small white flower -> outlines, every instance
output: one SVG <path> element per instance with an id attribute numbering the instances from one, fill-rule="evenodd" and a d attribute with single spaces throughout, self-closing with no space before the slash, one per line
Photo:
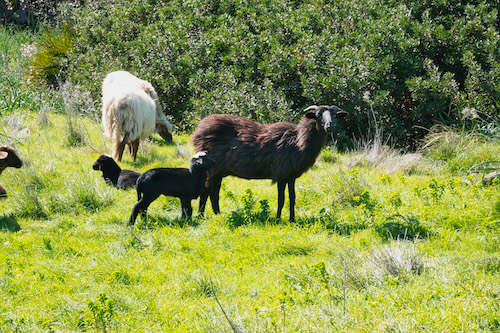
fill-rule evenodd
<path id="1" fill-rule="evenodd" d="M 33 56 L 37 51 L 35 44 L 22 44 L 21 49 L 21 53 L 23 57 L 27 57 L 28 58 Z"/>
<path id="2" fill-rule="evenodd" d="M 371 96 L 369 91 L 365 91 L 363 95 L 363 100 L 368 103 L 371 103 Z"/>
<path id="3" fill-rule="evenodd" d="M 465 107 L 461 112 L 464 119 L 475 119 L 479 117 L 476 109 L 467 107 Z"/>

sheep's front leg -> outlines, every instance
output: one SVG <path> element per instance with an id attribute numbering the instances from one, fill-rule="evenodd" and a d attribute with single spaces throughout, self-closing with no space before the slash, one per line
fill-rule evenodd
<path id="1" fill-rule="evenodd" d="M 295 201 L 296 196 L 295 195 L 295 179 L 292 179 L 288 181 L 289 202 L 290 206 L 290 213 L 289 220 L 290 222 L 294 222 L 295 220 L 295 215 L 294 211 Z"/>
<path id="2" fill-rule="evenodd" d="M 286 186 L 286 181 L 279 181 L 277 182 L 278 194 L 278 206 L 276 218 L 279 219 L 281 218 L 281 214 L 284 203 L 284 194 Z"/>
<path id="3" fill-rule="evenodd" d="M 215 178 L 212 178 L 212 184 L 210 192 L 210 198 L 212 207 L 214 214 L 219 214 L 220 212 L 219 199 L 219 194 L 221 186 L 222 178 L 223 177 L 219 177 Z"/>
<path id="4" fill-rule="evenodd" d="M 209 195 L 209 192 L 208 187 L 207 189 L 205 185 L 203 185 L 200 193 L 199 200 L 199 207 L 198 211 L 201 216 L 204 216 L 204 214 L 206 203 L 207 200 Z"/>

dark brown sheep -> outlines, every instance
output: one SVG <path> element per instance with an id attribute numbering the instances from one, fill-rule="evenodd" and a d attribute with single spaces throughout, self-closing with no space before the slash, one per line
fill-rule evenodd
<path id="1" fill-rule="evenodd" d="M 6 167 L 21 168 L 23 163 L 15 151 L 13 147 L 7 146 L 0 146 L 0 175 Z M 4 198 L 7 197 L 7 193 L 5 189 L 0 185 L 0 198 Z"/>
<path id="2" fill-rule="evenodd" d="M 230 175 L 248 179 L 270 179 L 277 183 L 278 193 L 278 201 L 277 218 L 281 218 L 281 213 L 284 202 L 284 190 L 288 183 L 290 206 L 290 221 L 294 221 L 295 189 L 295 180 L 312 166 L 326 141 L 326 132 L 332 129 L 336 117 L 347 113 L 336 106 L 317 106 L 313 105 L 304 110 L 305 114 L 298 125 L 286 122 L 282 122 L 264 125 L 238 116 L 217 114 L 206 117 L 199 124 L 193 134 L 193 143 L 196 152 L 207 151 L 208 155 L 215 161 L 215 165 L 210 171 L 203 191 L 200 195 L 199 210 L 200 214 L 204 213 L 206 201 L 209 195 L 214 213 L 218 215 L 220 211 L 219 202 L 219 194 L 222 178 Z"/>

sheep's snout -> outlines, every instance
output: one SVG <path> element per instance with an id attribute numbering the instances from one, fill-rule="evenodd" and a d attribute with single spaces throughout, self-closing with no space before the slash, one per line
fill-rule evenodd
<path id="1" fill-rule="evenodd" d="M 93 169 L 98 171 L 99 170 L 101 169 L 101 166 L 99 162 L 95 162 L 92 166 Z"/>
<path id="2" fill-rule="evenodd" d="M 172 135 L 169 131 L 168 127 L 162 124 L 157 124 L 156 126 L 156 130 L 159 135 L 168 143 L 172 143 Z"/>
<path id="3" fill-rule="evenodd" d="M 328 111 L 324 111 L 322 115 L 322 119 L 323 127 L 325 131 L 329 131 L 333 130 L 334 124 L 333 124 L 331 112 Z"/>

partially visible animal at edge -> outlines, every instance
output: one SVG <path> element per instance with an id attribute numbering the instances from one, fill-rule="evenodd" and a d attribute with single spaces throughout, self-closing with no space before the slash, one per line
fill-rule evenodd
<path id="1" fill-rule="evenodd" d="M 179 197 L 181 202 L 182 217 L 192 217 L 192 211 L 191 200 L 196 199 L 199 195 L 207 176 L 207 170 L 214 166 L 213 160 L 204 152 L 198 152 L 192 158 L 189 169 L 185 168 L 157 168 L 146 171 L 137 181 L 136 187 L 138 199 L 132 210 L 128 223 L 129 225 L 133 225 L 139 212 L 145 218 L 149 205 L 161 195 Z"/>
<path id="2" fill-rule="evenodd" d="M 103 81 L 102 92 L 102 122 L 106 136 L 112 139 L 112 155 L 115 160 L 121 161 L 125 145 L 129 144 L 129 150 L 135 162 L 140 141 L 151 135 L 155 130 L 161 135 L 166 142 L 172 142 L 172 125 L 164 116 L 157 94 L 152 85 L 148 82 L 140 79 L 128 72 L 124 71 L 117 71 L 108 74 Z"/>
<path id="3" fill-rule="evenodd" d="M 0 176 L 4 170 L 8 167 L 21 168 L 23 164 L 22 160 L 19 157 L 13 147 L 9 146 L 0 146 Z M 7 194 L 6 190 L 0 184 L 0 198 L 6 198 Z"/>
<path id="4" fill-rule="evenodd" d="M 94 170 L 101 171 L 104 179 L 107 182 L 119 189 L 126 189 L 135 186 L 137 180 L 141 174 L 137 172 L 130 170 L 125 169 L 121 169 L 118 164 L 114 161 L 112 157 L 107 155 L 101 155 L 92 166 Z"/>
<path id="5" fill-rule="evenodd" d="M 278 205 L 276 217 L 280 219 L 284 201 L 284 193 L 287 184 L 289 193 L 290 207 L 289 221 L 295 221 L 295 180 L 307 170 L 312 167 L 326 141 L 327 132 L 333 129 L 336 118 L 348 114 L 337 106 L 319 105 L 313 105 L 304 110 L 305 114 L 298 124 L 283 122 L 268 124 L 263 124 L 237 116 L 219 114 L 211 115 L 201 120 L 192 136 L 195 152 L 206 151 L 216 164 L 210 171 L 199 201 L 199 211 L 203 216 L 208 195 L 215 215 L 220 212 L 219 201 L 219 195 L 222 179 L 227 176 L 235 176 L 247 179 L 269 179 L 277 183 L 278 195 Z"/>

